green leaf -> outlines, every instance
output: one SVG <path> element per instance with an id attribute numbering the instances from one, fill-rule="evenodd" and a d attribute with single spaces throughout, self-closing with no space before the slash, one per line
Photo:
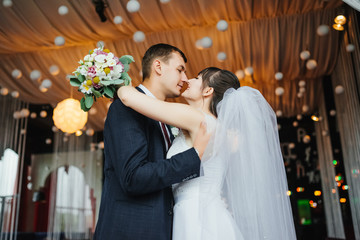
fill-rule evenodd
<path id="1" fill-rule="evenodd" d="M 129 85 L 131 81 L 131 79 L 129 75 L 127 74 L 129 73 L 122 73 L 121 78 L 124 79 L 125 86 Z"/>
<path id="2" fill-rule="evenodd" d="M 133 57 L 130 55 L 125 55 L 121 57 L 120 56 L 119 60 L 121 63 L 126 64 L 130 64 L 131 62 L 135 62 Z"/>
<path id="3" fill-rule="evenodd" d="M 82 84 L 81 83 L 77 78 L 70 78 L 70 82 L 71 86 L 78 87 Z"/>
<path id="4" fill-rule="evenodd" d="M 83 97 L 80 101 L 81 109 L 85 112 L 87 112 L 89 109 L 86 107 L 85 102 L 85 98 Z"/>
<path id="5" fill-rule="evenodd" d="M 130 65 L 128 64 L 123 64 L 124 66 L 124 71 L 122 72 L 128 72 L 130 68 Z"/>
<path id="6" fill-rule="evenodd" d="M 93 104 L 94 100 L 92 96 L 87 95 L 85 98 L 85 107 L 90 109 Z"/>
<path id="7" fill-rule="evenodd" d="M 77 76 L 77 77 L 80 82 L 80 83 L 84 82 L 86 78 L 84 78 L 86 77 L 80 74 Z"/>
<path id="8" fill-rule="evenodd" d="M 98 98 L 102 96 L 102 95 L 99 91 L 95 90 L 92 86 L 91 90 L 92 92 L 95 96 L 96 97 Z"/>
<path id="9" fill-rule="evenodd" d="M 114 94 L 114 92 L 113 88 L 107 87 L 108 86 L 104 87 L 104 92 L 109 98 L 113 98 Z"/>

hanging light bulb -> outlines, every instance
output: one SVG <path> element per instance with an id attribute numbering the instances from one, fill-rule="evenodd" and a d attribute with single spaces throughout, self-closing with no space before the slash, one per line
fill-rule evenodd
<path id="1" fill-rule="evenodd" d="M 344 30 L 344 27 L 340 24 L 333 24 L 333 27 L 335 30 L 342 31 Z"/>
<path id="2" fill-rule="evenodd" d="M 58 103 L 54 110 L 53 119 L 55 126 L 60 129 L 64 132 L 69 133 L 73 133 L 80 129 L 82 129 L 85 125 L 87 121 L 88 113 L 81 110 L 80 103 L 79 101 L 71 98 L 68 98 Z"/>

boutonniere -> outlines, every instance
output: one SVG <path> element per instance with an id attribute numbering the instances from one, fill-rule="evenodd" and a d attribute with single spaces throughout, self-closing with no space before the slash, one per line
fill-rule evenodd
<path id="1" fill-rule="evenodd" d="M 179 128 L 173 126 L 169 127 L 171 128 L 171 132 L 174 137 L 177 137 L 179 133 Z"/>

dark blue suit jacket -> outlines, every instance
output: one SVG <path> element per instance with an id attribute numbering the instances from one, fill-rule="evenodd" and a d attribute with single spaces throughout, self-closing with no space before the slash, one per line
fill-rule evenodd
<path id="1" fill-rule="evenodd" d="M 200 160 L 194 148 L 174 156 L 170 159 L 166 159 L 165 145 L 159 123 L 142 115 L 127 107 L 117 98 L 110 106 L 105 124 L 104 133 L 105 150 L 104 181 L 99 216 L 95 233 L 95 240 L 171 240 L 173 199 L 171 185 L 195 177 L 199 176 Z"/>

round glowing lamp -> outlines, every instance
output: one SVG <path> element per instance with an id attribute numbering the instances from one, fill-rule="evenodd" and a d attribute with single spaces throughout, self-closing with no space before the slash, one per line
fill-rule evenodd
<path id="1" fill-rule="evenodd" d="M 73 133 L 80 129 L 82 129 L 85 125 L 87 121 L 88 113 L 83 111 L 80 106 L 80 102 L 77 100 L 70 98 L 68 98 L 58 103 L 54 110 L 53 117 L 53 119 L 55 126 L 64 132 L 69 133 Z"/>

